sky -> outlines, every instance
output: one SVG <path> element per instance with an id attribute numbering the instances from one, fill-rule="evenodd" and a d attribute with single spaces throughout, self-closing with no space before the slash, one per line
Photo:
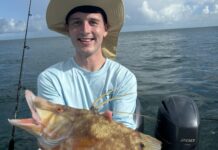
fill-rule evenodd
<path id="1" fill-rule="evenodd" d="M 122 30 L 123 32 L 130 31 L 140 31 L 162 29 L 184 28 L 201 27 L 214 26 L 218 26 L 218 0 L 123 0 L 125 8 L 125 22 Z M 1 0 L 0 5 L 0 39 L 4 38 L 17 37 L 21 37 L 24 35 L 26 26 L 29 3 L 29 0 Z M 28 34 L 35 37 L 40 36 L 45 36 L 56 35 L 47 29 L 45 18 L 46 9 L 49 2 L 49 0 L 32 0 L 31 11 L 31 16 L 29 21 L 29 25 Z"/>

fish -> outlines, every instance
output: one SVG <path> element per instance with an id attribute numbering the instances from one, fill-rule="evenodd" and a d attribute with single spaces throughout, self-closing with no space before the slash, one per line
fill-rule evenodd
<path id="1" fill-rule="evenodd" d="M 25 97 L 29 107 L 32 113 L 34 111 L 38 113 L 38 119 L 33 118 L 15 119 L 8 119 L 9 123 L 14 126 L 22 129 L 35 136 L 37 139 L 39 146 L 42 150 L 103 150 L 146 150 L 161 150 L 161 142 L 155 138 L 149 135 L 139 132 L 127 127 L 121 123 L 115 122 L 112 118 L 112 113 L 109 111 L 102 113 L 90 110 L 73 108 L 68 106 L 53 103 L 41 97 L 36 96 L 29 90 L 25 90 Z"/>

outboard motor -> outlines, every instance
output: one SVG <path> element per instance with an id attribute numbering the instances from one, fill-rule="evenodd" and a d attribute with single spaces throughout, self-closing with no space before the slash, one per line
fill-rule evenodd
<path id="1" fill-rule="evenodd" d="M 162 101 L 162 103 L 158 111 L 157 122 L 155 134 L 156 138 L 162 141 L 162 150 L 196 150 L 198 149 L 199 137 L 199 128 L 200 122 L 198 109 L 196 105 L 193 100 L 185 96 L 170 96 Z"/>

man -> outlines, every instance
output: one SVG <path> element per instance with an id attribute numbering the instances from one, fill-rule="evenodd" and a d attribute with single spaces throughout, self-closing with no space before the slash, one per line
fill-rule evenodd
<path id="1" fill-rule="evenodd" d="M 135 76 L 126 68 L 120 64 L 107 58 L 114 58 L 119 33 L 123 23 L 124 13 L 122 0 L 67 0 L 63 1 L 59 0 L 51 0 L 48 6 L 47 13 L 47 24 L 50 29 L 62 34 L 69 36 L 75 48 L 75 53 L 73 57 L 63 62 L 61 62 L 50 67 L 41 73 L 38 78 L 38 95 L 48 99 L 52 102 L 70 106 L 75 108 L 86 109 L 90 109 L 93 105 L 96 99 L 101 98 L 94 106 L 101 112 L 108 110 L 112 110 L 114 120 L 122 123 L 128 127 L 135 129 L 136 126 L 133 120 L 133 115 L 136 107 L 137 87 Z M 109 99 L 114 99 L 107 103 L 102 106 L 100 105 Z"/>

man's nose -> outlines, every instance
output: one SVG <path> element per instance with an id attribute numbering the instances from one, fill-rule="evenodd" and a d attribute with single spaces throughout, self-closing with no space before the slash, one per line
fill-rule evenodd
<path id="1" fill-rule="evenodd" d="M 84 21 L 82 25 L 81 26 L 81 31 L 84 33 L 89 33 L 91 31 L 91 27 L 89 23 L 85 21 L 85 23 Z"/>

